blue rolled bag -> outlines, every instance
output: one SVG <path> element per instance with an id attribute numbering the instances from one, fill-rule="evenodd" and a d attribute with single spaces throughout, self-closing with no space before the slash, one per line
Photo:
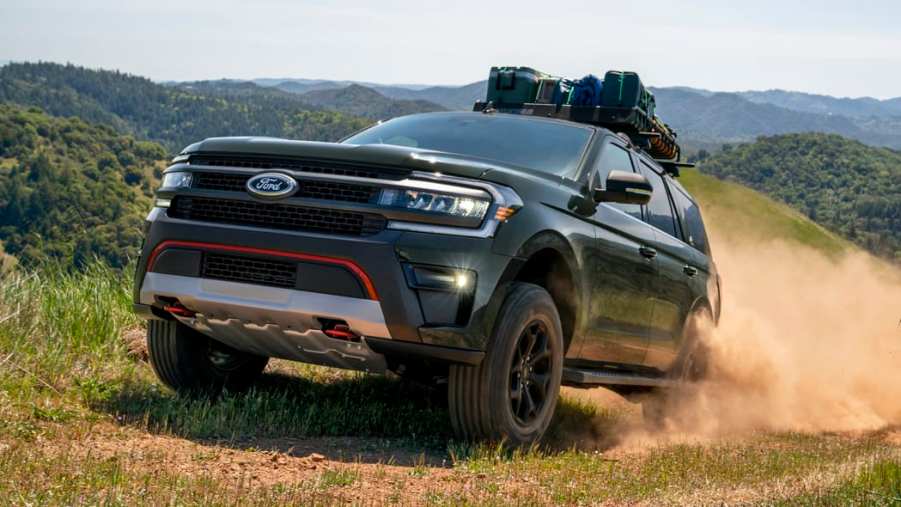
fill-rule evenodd
<path id="1" fill-rule="evenodd" d="M 571 105 L 580 106 L 596 106 L 600 105 L 603 94 L 603 82 L 594 75 L 590 74 L 574 82 L 570 103 Z"/>

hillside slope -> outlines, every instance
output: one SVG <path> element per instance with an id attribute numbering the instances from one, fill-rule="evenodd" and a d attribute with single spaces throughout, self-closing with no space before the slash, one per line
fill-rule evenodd
<path id="1" fill-rule="evenodd" d="M 791 134 L 761 138 L 757 142 L 728 149 L 704 161 L 700 170 L 718 177 L 733 180 L 762 192 L 799 210 L 814 221 L 846 237 L 874 253 L 889 259 L 901 260 L 901 153 L 889 149 L 872 147 L 834 135 L 818 134 Z"/>
<path id="2" fill-rule="evenodd" d="M 716 240 L 724 240 L 734 245 L 751 244 L 768 241 L 782 241 L 803 245 L 830 255 L 840 254 L 852 247 L 848 241 L 822 227 L 794 209 L 782 203 L 777 202 L 756 191 L 734 182 L 725 181 L 692 169 L 683 170 L 679 180 L 700 203 L 706 225 Z M 716 257 L 716 243 L 711 246 Z"/>
<path id="3" fill-rule="evenodd" d="M 370 124 L 368 120 L 350 117 L 336 112 L 315 110 L 286 93 L 279 94 L 257 90 L 233 90 L 227 93 L 210 93 L 202 87 L 192 89 L 156 84 L 145 78 L 109 71 L 92 70 L 76 66 L 47 63 L 6 65 L 0 69 L 0 100 L 28 106 L 36 106 L 56 116 L 74 116 L 89 121 L 113 126 L 117 131 L 160 142 L 174 152 L 191 143 L 207 137 L 234 135 L 252 135 L 314 140 L 334 140 Z"/>
<path id="4" fill-rule="evenodd" d="M 152 194 L 167 153 L 162 146 L 120 135 L 108 127 L 89 124 L 79 119 L 50 117 L 40 111 L 0 104 L 0 242 L 6 252 L 13 255 L 27 268 L 49 260 L 59 260 L 65 265 L 83 265 L 96 256 L 116 267 L 124 266 L 135 253 L 142 236 L 142 218 L 150 208 Z"/>

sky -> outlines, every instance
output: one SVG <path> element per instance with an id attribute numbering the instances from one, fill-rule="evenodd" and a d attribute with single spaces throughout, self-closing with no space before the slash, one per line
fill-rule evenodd
<path id="1" fill-rule="evenodd" d="M 901 97 L 901 2 L 894 0 L 868 1 L 734 0 L 553 1 L 521 0 L 515 2 L 398 0 L 332 2 L 321 0 L 150 0 L 0 0 L 0 60 L 69 62 L 93 68 L 116 69 L 160 81 L 231 78 L 294 77 L 368 81 L 386 83 L 465 84 L 486 78 L 491 65 L 524 65 L 572 78 L 613 69 L 638 71 L 650 86 L 689 86 L 720 91 L 759 90 L 777 88 L 840 96 Z"/>

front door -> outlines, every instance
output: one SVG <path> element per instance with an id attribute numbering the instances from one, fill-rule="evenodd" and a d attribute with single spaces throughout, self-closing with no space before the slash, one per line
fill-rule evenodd
<path id="1" fill-rule="evenodd" d="M 653 231 L 642 219 L 642 206 L 601 203 L 592 219 L 596 229 L 597 250 L 590 263 L 592 286 L 585 340 L 579 355 L 580 359 L 588 362 L 638 364 L 643 362 L 648 341 L 648 327 L 652 314 L 652 292 L 656 282 L 658 264 L 648 248 L 653 240 Z M 594 185 L 603 184 L 610 170 L 634 171 L 631 154 L 612 137 L 602 148 L 593 182 Z"/>

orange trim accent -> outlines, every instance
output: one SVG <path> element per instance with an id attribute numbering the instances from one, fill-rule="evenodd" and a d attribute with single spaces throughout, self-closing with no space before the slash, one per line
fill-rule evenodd
<path id="1" fill-rule="evenodd" d="M 364 270 L 352 260 L 318 255 L 257 248 L 188 241 L 166 240 L 157 245 L 150 254 L 147 265 L 147 271 L 152 272 L 158 256 L 163 250 L 173 247 L 185 247 L 219 251 L 234 252 L 290 258 L 302 261 L 308 261 L 339 265 L 351 271 L 363 283 L 369 299 L 378 301 L 378 296 L 372 281 Z"/>
<path id="2" fill-rule="evenodd" d="M 499 207 L 496 212 L 495 219 L 503 222 L 511 217 L 518 211 L 516 208 L 506 207 Z"/>

